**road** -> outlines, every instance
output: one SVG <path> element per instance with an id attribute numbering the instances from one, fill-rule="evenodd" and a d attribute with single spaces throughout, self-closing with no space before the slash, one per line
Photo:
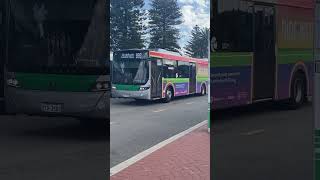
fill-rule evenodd
<path id="1" fill-rule="evenodd" d="M 185 97 L 176 99 L 168 104 L 157 101 L 153 102 L 137 102 L 133 100 L 113 99 L 111 101 L 111 121 L 110 128 L 111 126 L 110 137 L 110 168 L 149 148 L 203 121 L 208 119 L 208 100 L 207 96 L 192 96 L 190 97 Z"/>
<path id="2" fill-rule="evenodd" d="M 215 133 L 211 140 L 213 178 L 226 180 L 233 179 L 244 179 L 253 180 L 288 179 L 293 180 L 297 179 L 312 180 L 312 140 L 313 124 L 311 103 L 298 110 L 290 111 L 273 108 L 267 104 L 263 104 L 242 108 L 231 109 L 212 113 L 215 119 L 211 132 Z M 70 179 L 85 180 L 89 179 L 98 180 L 106 177 L 105 171 L 108 167 L 107 154 L 109 148 L 107 138 L 108 130 L 104 127 L 89 127 L 80 125 L 78 121 L 68 118 L 50 118 L 22 116 L 0 116 L 0 140 L 1 144 L 0 180 L 19 180 L 23 179 L 42 180 Z M 111 105 L 111 159 L 110 163 L 111 167 L 168 138 L 202 121 L 207 119 L 207 97 L 187 97 L 178 99 L 168 104 L 156 102 L 148 103 L 138 103 L 134 101 L 113 99 Z"/>
<path id="3" fill-rule="evenodd" d="M 57 180 L 68 180 L 72 179 L 83 180 L 97 180 L 106 179 L 108 172 L 108 166 L 107 159 L 108 145 L 107 136 L 108 132 L 105 127 L 89 127 L 81 125 L 78 121 L 70 118 L 50 118 L 22 116 L 0 116 L 0 139 L 1 145 L 0 152 L 1 156 L 0 163 L 0 179 L 3 180 Z"/>
<path id="4" fill-rule="evenodd" d="M 213 113 L 214 119 L 211 140 L 211 157 L 212 179 L 235 180 L 233 179 L 262 180 L 312 180 L 313 170 L 313 130 L 312 107 L 311 103 L 298 110 L 291 111 L 274 107 L 269 104 L 260 104 L 247 107 L 230 109 Z"/>

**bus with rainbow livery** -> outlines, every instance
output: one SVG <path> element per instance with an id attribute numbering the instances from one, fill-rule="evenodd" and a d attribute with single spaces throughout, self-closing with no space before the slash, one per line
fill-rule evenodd
<path id="1" fill-rule="evenodd" d="M 207 93 L 208 85 L 208 60 L 192 58 L 183 56 L 178 53 L 168 51 L 160 49 L 150 50 L 130 49 L 132 50 L 122 50 L 114 52 L 112 64 L 112 88 L 111 93 L 113 98 L 132 98 L 138 100 L 150 100 L 163 99 L 165 103 L 171 101 L 174 97 L 195 94 L 205 95 Z"/>
<path id="2" fill-rule="evenodd" d="M 314 0 L 293 0 L 289 1 L 283 0 L 212 0 L 211 3 L 212 10 L 211 14 L 210 63 L 210 83 L 211 109 L 219 109 L 250 104 L 262 101 L 282 101 L 290 108 L 295 109 L 301 106 L 308 98 L 312 96 L 313 84 L 313 69 L 314 63 L 313 59 L 314 7 Z"/>

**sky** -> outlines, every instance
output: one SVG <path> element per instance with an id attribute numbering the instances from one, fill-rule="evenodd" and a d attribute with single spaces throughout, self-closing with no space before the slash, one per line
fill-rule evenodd
<path id="1" fill-rule="evenodd" d="M 205 27 L 210 28 L 210 0 L 178 0 L 178 3 L 181 9 L 183 23 L 177 27 L 180 29 L 180 34 L 181 38 L 178 43 L 182 49 L 187 43 L 190 38 L 192 28 L 196 25 L 200 26 L 201 27 Z M 145 0 L 145 9 L 150 9 L 150 4 L 151 0 Z"/>

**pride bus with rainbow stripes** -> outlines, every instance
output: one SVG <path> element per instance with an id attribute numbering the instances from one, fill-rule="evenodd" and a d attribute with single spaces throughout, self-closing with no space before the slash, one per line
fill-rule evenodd
<path id="1" fill-rule="evenodd" d="M 194 58 L 182 56 L 180 54 L 160 49 L 155 50 L 123 50 L 114 52 L 112 64 L 112 97 L 117 98 L 131 98 L 139 100 L 149 100 L 162 99 L 166 102 L 171 101 L 174 97 L 195 94 L 201 94 L 203 95 L 207 93 L 208 85 L 208 60 Z"/>
<path id="2" fill-rule="evenodd" d="M 218 109 L 244 105 L 262 101 L 284 101 L 290 108 L 295 109 L 301 106 L 308 98 L 312 96 L 313 82 L 313 54 L 314 0 L 294 0 L 290 1 L 282 0 L 261 0 L 257 1 L 229 0 L 212 0 L 211 29 L 211 54 L 210 71 L 211 75 L 210 82 L 211 109 Z"/>

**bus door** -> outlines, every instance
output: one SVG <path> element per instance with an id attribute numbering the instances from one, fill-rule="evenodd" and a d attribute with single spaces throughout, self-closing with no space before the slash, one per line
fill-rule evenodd
<path id="1" fill-rule="evenodd" d="M 269 6 L 254 5 L 254 27 L 255 31 L 254 36 L 254 51 L 253 74 L 253 100 L 266 99 L 273 98 L 274 94 L 275 82 L 275 70 L 276 66 L 275 51 L 275 11 L 273 7 Z"/>
<path id="2" fill-rule="evenodd" d="M 194 63 L 190 63 L 190 69 L 189 73 L 190 71 L 189 82 L 190 82 L 189 85 L 189 93 L 191 94 L 196 92 L 196 64 Z"/>
<path id="3" fill-rule="evenodd" d="M 162 81 L 163 73 L 162 75 L 163 69 L 163 64 L 162 59 L 158 59 L 156 60 L 151 60 L 151 98 L 161 98 L 162 88 Z"/>

